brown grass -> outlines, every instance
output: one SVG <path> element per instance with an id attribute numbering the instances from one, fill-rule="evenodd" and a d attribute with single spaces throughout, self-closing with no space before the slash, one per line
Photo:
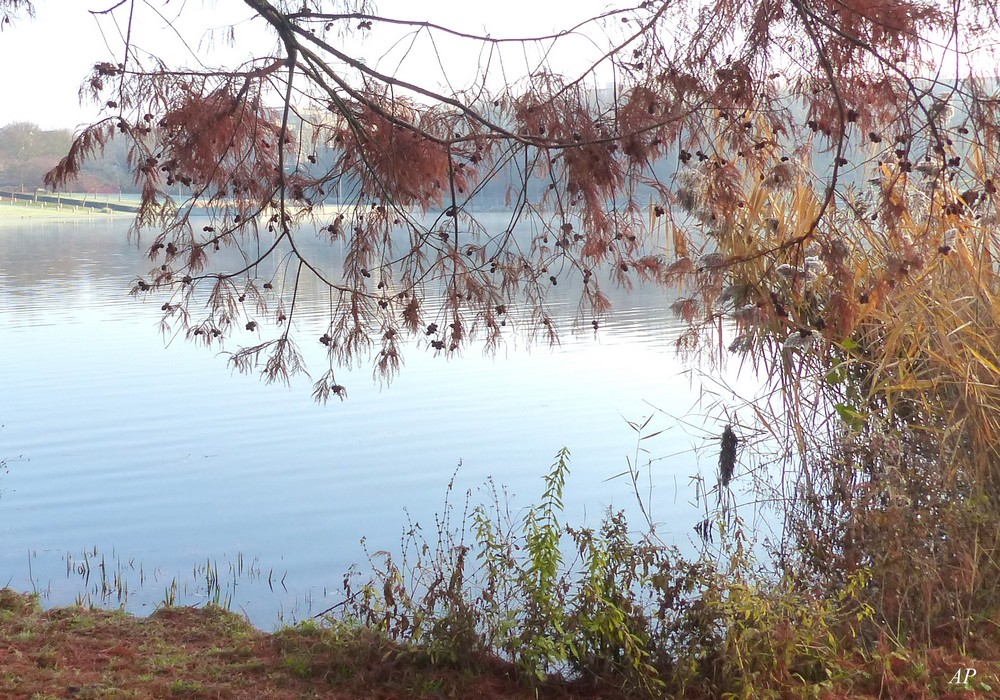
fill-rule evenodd
<path id="1" fill-rule="evenodd" d="M 40 700 L 44 698 L 196 698 L 205 699 L 398 698 L 477 697 L 533 700 L 536 691 L 521 681 L 506 663 L 485 660 L 475 667 L 432 666 L 421 653 L 403 649 L 363 630 L 348 634 L 308 625 L 269 634 L 255 629 L 240 616 L 217 607 L 193 608 L 163 608 L 143 619 L 120 612 L 77 607 L 43 610 L 34 597 L 5 589 L 0 590 L 0 696 L 6 700 Z M 615 697 L 611 694 L 556 683 L 537 694 L 542 698 Z"/>
<path id="2" fill-rule="evenodd" d="M 308 624 L 270 634 L 255 629 L 238 615 L 218 608 L 164 608 L 145 619 L 119 612 L 75 607 L 44 611 L 34 597 L 5 589 L 0 590 L 0 698 L 38 700 L 46 698 L 152 698 L 254 699 L 331 698 L 480 698 L 484 700 L 550 698 L 627 698 L 613 688 L 570 683 L 556 679 L 534 688 L 521 681 L 512 665 L 492 658 L 460 665 L 431 662 L 426 654 L 394 644 L 366 629 Z M 939 647 L 916 653 L 899 649 L 884 639 L 870 652 L 846 651 L 837 664 L 843 671 L 821 685 L 790 687 L 773 697 L 863 698 L 964 699 L 1000 697 L 1000 639 L 983 636 L 964 653 Z M 976 668 L 974 682 L 965 687 L 949 684 L 957 669 Z M 709 697 L 700 692 L 685 697 Z"/>

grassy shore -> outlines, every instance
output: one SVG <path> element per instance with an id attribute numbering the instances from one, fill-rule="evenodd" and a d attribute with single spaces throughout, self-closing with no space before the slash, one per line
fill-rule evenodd
<path id="1" fill-rule="evenodd" d="M 146 618 L 137 618 L 122 612 L 73 607 L 43 611 L 35 597 L 3 588 L 0 592 L 0 697 L 12 700 L 40 700 L 52 698 L 210 698 L 280 700 L 299 698 L 496 698 L 534 700 L 536 690 L 518 678 L 510 665 L 490 660 L 475 668 L 430 664 L 425 655 L 399 647 L 362 630 L 336 632 L 328 627 L 304 625 L 270 634 L 255 629 L 239 615 L 219 608 L 163 608 Z M 542 689 L 537 698 L 615 697 L 614 693 L 556 683 Z"/>
<path id="2" fill-rule="evenodd" d="M 165 607 L 144 619 L 120 612 L 77 607 L 43 610 L 36 597 L 2 589 L 0 593 L 0 697 L 16 700 L 46 700 L 52 698 L 206 698 L 290 700 L 296 698 L 477 698 L 481 700 L 553 698 L 627 698 L 618 689 L 552 679 L 535 687 L 521 678 L 512 665 L 495 659 L 459 664 L 433 663 L 427 654 L 400 646 L 361 628 L 307 624 L 268 634 L 254 628 L 239 615 L 213 606 L 198 609 Z M 898 650 L 881 658 L 853 656 L 841 660 L 844 673 L 822 684 L 789 688 L 780 697 L 832 700 L 890 698 L 964 699 L 1000 697 L 997 658 L 933 649 L 916 654 Z M 970 669 L 977 670 L 970 684 L 948 683 L 957 672 Z M 681 697 L 717 697 L 702 691 Z"/>

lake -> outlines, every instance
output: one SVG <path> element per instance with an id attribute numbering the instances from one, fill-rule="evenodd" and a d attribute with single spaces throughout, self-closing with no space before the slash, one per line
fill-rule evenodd
<path id="1" fill-rule="evenodd" d="M 68 604 L 82 596 L 142 614 L 173 595 L 178 603 L 197 604 L 220 594 L 262 628 L 311 616 L 336 603 L 344 573 L 352 563 L 365 564 L 362 536 L 369 550 L 397 550 L 408 519 L 421 525 L 433 542 L 435 513 L 440 511 L 453 473 L 458 504 L 469 489 L 475 503 L 488 477 L 508 488 L 515 511 L 537 500 L 545 472 L 563 445 L 572 453 L 565 522 L 596 526 L 607 508 L 626 509 L 635 528 L 642 525 L 631 480 L 617 477 L 636 456 L 637 435 L 628 424 L 656 413 L 646 432 L 665 431 L 642 445 L 654 461 L 639 482 L 662 538 L 695 552 L 694 524 L 705 516 L 694 503 L 693 475 L 714 484 L 722 422 L 708 404 L 737 405 L 716 380 L 748 391 L 754 379 L 728 376 L 704 380 L 678 357 L 673 344 L 683 329 L 670 312 L 670 294 L 651 286 L 612 295 L 615 312 L 596 335 L 587 323 L 575 329 L 571 287 L 556 299 L 561 345 L 529 347 L 513 334 L 495 357 L 471 349 L 451 360 L 410 345 L 399 377 L 386 387 L 373 380 L 370 365 L 337 373 L 350 398 L 323 406 L 312 402 L 310 379 L 300 377 L 290 386 L 266 385 L 255 376 L 233 375 L 223 356 L 179 339 L 167 343 L 157 329 L 163 298 L 132 299 L 127 290 L 149 264 L 126 238 L 127 220 L 94 217 L 69 222 L 3 222 L 0 233 L 0 456 L 8 465 L 0 480 L 0 585 L 43 592 L 47 604 Z M 311 342 L 310 307 L 318 320 L 327 295 L 310 287 L 297 322 L 308 359 L 322 357 L 323 347 Z"/>

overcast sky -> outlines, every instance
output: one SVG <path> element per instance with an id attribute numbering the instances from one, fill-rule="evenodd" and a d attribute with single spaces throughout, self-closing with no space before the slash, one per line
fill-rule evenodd
<path id="1" fill-rule="evenodd" d="M 35 20 L 24 18 L 0 32 L 0 88 L 0 126 L 15 121 L 32 121 L 46 128 L 73 128 L 93 120 L 99 114 L 93 104 L 80 105 L 78 88 L 95 62 L 121 62 L 129 3 L 100 20 L 89 12 L 113 6 L 118 0 L 37 0 Z M 136 19 L 133 29 L 134 44 L 162 57 L 172 66 L 195 65 L 200 59 L 208 65 L 233 67 L 253 55 L 276 54 L 275 40 L 262 20 L 253 14 L 241 0 L 134 0 Z M 546 34 L 569 27 L 612 6 L 629 6 L 629 0 L 501 0 L 485 3 L 468 0 L 382 0 L 376 4 L 383 15 L 406 19 L 428 20 L 463 31 L 506 37 Z M 466 86 L 476 77 L 476 66 L 484 61 L 478 44 L 437 37 L 433 46 L 425 33 L 415 38 L 406 30 L 377 25 L 363 41 L 360 32 L 349 39 L 337 40 L 342 48 L 379 69 L 441 92 Z M 608 39 L 593 25 L 590 37 L 575 36 L 558 42 L 557 50 L 545 55 L 550 67 L 567 74 L 577 73 L 605 50 Z M 526 48 L 507 45 L 504 76 L 517 79 L 536 67 L 542 52 L 552 48 L 548 43 Z M 594 77 L 594 87 L 603 87 L 612 74 L 601 71 Z M 223 38 L 234 26 L 237 44 L 231 48 Z M 611 31 L 623 31 L 617 19 L 608 23 Z M 942 77 L 956 74 L 949 60 Z M 446 71 L 452 82 L 446 85 L 441 72 Z M 995 72 L 995 62 L 989 60 L 988 72 Z M 432 47 L 444 55 L 439 62 Z"/>
<path id="2" fill-rule="evenodd" d="M 89 10 L 102 10 L 115 4 L 115 0 L 42 0 L 36 3 L 37 17 L 32 20 L 24 18 L 0 32 L 0 64 L 6 67 L 0 79 L 4 93 L 0 103 L 0 126 L 15 121 L 31 121 L 45 128 L 74 128 L 96 117 L 97 109 L 89 104 L 81 106 L 78 96 L 80 84 L 96 62 L 121 60 L 127 5 L 114 13 L 117 23 L 108 16 L 99 21 Z M 193 63 L 192 51 L 214 65 L 234 65 L 254 52 L 272 54 L 275 44 L 259 19 L 251 20 L 252 12 L 239 0 L 136 0 L 137 21 L 132 33 L 136 44 L 166 57 L 170 63 Z M 572 2 L 540 2 L 536 0 L 506 0 L 494 3 L 477 3 L 455 0 L 428 0 L 419 4 L 402 0 L 385 0 L 377 5 L 384 14 L 409 19 L 426 19 L 473 32 L 487 31 L 494 37 L 549 33 L 606 9 L 607 3 L 600 0 L 576 0 Z M 397 67 L 401 44 L 384 29 L 361 44 L 352 45 L 352 52 L 385 69 Z M 467 45 L 438 45 L 445 51 L 457 51 L 447 59 L 449 73 L 460 81 L 470 79 L 477 59 L 473 49 Z M 434 74 L 440 72 L 424 39 L 421 58 L 407 60 L 404 71 L 433 88 L 443 84 Z M 553 57 L 557 67 L 583 66 L 587 54 L 595 55 L 596 44 L 579 40 L 566 42 L 565 53 Z M 240 47 L 227 48 L 222 36 L 234 24 Z M 192 50 L 188 52 L 165 20 L 174 22 Z M 151 8 L 159 9 L 165 16 L 159 17 Z"/>

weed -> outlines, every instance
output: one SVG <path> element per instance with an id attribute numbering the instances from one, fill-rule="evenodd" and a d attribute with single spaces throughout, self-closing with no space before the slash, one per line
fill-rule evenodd
<path id="1" fill-rule="evenodd" d="M 994 613 L 1000 584 L 1000 503 L 996 497 L 1000 476 L 1000 355 L 1000 272 L 996 234 L 997 200 L 991 197 L 973 217 L 954 206 L 965 186 L 943 171 L 922 174 L 921 192 L 904 195 L 900 189 L 907 179 L 881 161 L 866 174 L 875 188 L 864 191 L 848 187 L 828 208 L 803 186 L 791 186 L 784 192 L 766 191 L 752 172 L 744 174 L 745 197 L 739 225 L 710 238 L 714 253 L 733 264 L 682 274 L 694 295 L 676 308 L 703 308 L 684 341 L 686 347 L 723 348 L 723 324 L 718 323 L 718 304 L 734 304 L 728 313 L 739 336 L 729 349 L 754 365 L 772 391 L 752 406 L 759 426 L 772 435 L 780 464 L 769 484 L 758 483 L 756 497 L 772 502 L 786 530 L 779 565 L 787 573 L 823 586 L 832 597 L 859 568 L 872 572 L 862 592 L 877 621 L 898 638 L 964 644 L 978 625 Z M 800 244 L 784 247 L 733 232 L 771 219 L 787 227 L 814 222 Z M 964 154 L 978 178 L 987 160 L 982 144 L 968 143 Z M 728 481 L 731 452 L 722 451 L 722 481 Z M 934 144 L 919 137 L 915 147 L 934 152 Z"/>
<path id="2" fill-rule="evenodd" d="M 2 588 L 0 591 L 0 617 L 11 617 L 24 615 L 40 609 L 40 601 L 38 595 L 25 596 L 16 592 L 9 588 Z"/>
<path id="3" fill-rule="evenodd" d="M 760 574 L 738 517 L 719 515 L 720 557 L 688 561 L 650 535 L 635 536 L 622 513 L 608 512 L 598 530 L 562 524 L 564 490 L 569 469 L 569 452 L 562 449 L 546 475 L 540 501 L 516 521 L 493 488 L 489 502 L 470 507 L 467 498 L 461 523 L 451 529 L 451 500 L 438 520 L 438 542 L 432 546 L 412 526 L 406 534 L 399 562 L 385 550 L 372 555 L 373 577 L 360 588 L 345 578 L 346 599 L 333 624 L 363 624 L 390 642 L 421 650 L 433 660 L 472 666 L 489 657 L 512 661 L 525 677 L 537 683 L 555 676 L 652 696 L 672 692 L 724 693 L 741 698 L 776 696 L 790 687 L 818 687 L 839 672 L 834 665 L 859 627 L 871 619 L 871 610 L 858 596 L 870 576 L 864 569 L 854 573 L 839 597 L 824 598 L 788 577 Z"/>
<path id="4" fill-rule="evenodd" d="M 430 695 L 441 696 L 445 694 L 445 686 L 441 680 L 437 678 L 427 677 L 420 677 L 417 681 L 411 685 L 411 692 L 416 696 L 425 696 Z"/>
<path id="5" fill-rule="evenodd" d="M 172 696 L 179 697 L 191 696 L 201 694 L 203 690 L 203 686 L 200 682 L 186 679 L 178 679 L 170 683 L 169 689 Z"/>
<path id="6" fill-rule="evenodd" d="M 291 674 L 301 678 L 307 678 L 313 675 L 313 669 L 312 664 L 308 657 L 302 656 L 284 656 L 280 665 Z"/>

